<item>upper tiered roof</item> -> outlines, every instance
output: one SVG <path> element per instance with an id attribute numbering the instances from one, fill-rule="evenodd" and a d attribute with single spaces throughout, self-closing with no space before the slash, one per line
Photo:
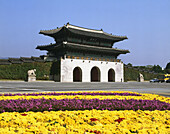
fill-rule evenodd
<path id="1" fill-rule="evenodd" d="M 127 36 L 120 36 L 109 34 L 105 32 L 101 29 L 102 30 L 97 30 L 85 28 L 69 24 L 68 22 L 67 24 L 62 27 L 54 29 L 48 30 L 42 30 L 38 33 L 42 34 L 56 38 L 59 35 L 64 32 L 65 33 L 71 33 L 77 35 L 90 37 L 103 39 L 108 40 L 115 42 L 125 40 L 123 39 L 127 39 Z"/>

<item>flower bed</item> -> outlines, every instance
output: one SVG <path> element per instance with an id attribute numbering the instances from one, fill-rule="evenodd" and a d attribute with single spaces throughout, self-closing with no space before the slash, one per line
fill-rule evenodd
<path id="1" fill-rule="evenodd" d="M 170 127 L 170 107 L 169 98 L 161 96 L 149 94 L 143 94 L 128 92 L 87 92 L 61 93 L 36 93 L 28 94 L 0 94 L 0 133 L 20 133 L 27 134 L 25 133 L 54 134 L 72 134 L 76 133 L 85 134 L 95 133 L 102 134 L 125 133 L 163 133 L 168 134 Z M 33 98 L 35 97 L 40 97 L 37 99 Z M 64 99 L 65 96 L 68 99 Z M 45 94 L 47 97 L 45 98 Z M 117 97 L 118 99 L 114 99 Z"/>
<path id="2" fill-rule="evenodd" d="M 84 99 L 64 99 L 60 100 L 52 99 L 32 99 L 28 100 L 24 99 L 20 100 L 1 100 L 0 103 L 0 112 L 23 112 L 32 111 L 36 112 L 51 111 L 56 111 L 63 110 L 61 111 L 68 110 L 70 111 L 75 110 L 90 110 L 94 109 L 101 110 L 111 110 L 109 111 L 118 110 L 135 110 L 133 111 L 140 110 L 151 110 L 149 111 L 158 110 L 170 110 L 170 104 L 168 103 L 162 102 L 158 100 L 135 100 L 131 99 L 129 100 L 105 99 L 107 100 L 92 99 L 88 100 Z"/>

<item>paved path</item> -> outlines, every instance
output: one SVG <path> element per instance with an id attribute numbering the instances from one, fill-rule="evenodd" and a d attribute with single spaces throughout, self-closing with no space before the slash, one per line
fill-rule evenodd
<path id="1" fill-rule="evenodd" d="M 141 93 L 150 93 L 157 94 L 165 96 L 170 97 L 170 83 L 160 83 L 138 82 L 126 82 L 122 83 L 118 82 L 110 83 L 102 83 L 98 82 L 88 83 L 62 83 L 50 81 L 41 81 L 33 82 L 15 81 L 0 81 L 0 92 L 36 92 L 55 91 L 90 91 L 88 90 L 95 91 L 99 90 L 110 91 L 133 91 Z"/>

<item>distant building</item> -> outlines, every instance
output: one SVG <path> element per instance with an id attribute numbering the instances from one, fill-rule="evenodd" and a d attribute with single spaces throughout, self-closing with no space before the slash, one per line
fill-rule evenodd
<path id="1" fill-rule="evenodd" d="M 19 64 L 27 63 L 40 62 L 44 62 L 44 60 L 40 57 L 35 57 L 31 56 L 33 57 L 26 57 L 14 58 L 0 59 L 0 65 L 4 65 Z"/>
<path id="2" fill-rule="evenodd" d="M 47 56 L 44 56 L 44 59 L 48 61 L 54 61 L 53 71 L 50 76 L 51 79 L 56 81 L 63 82 L 124 82 L 124 69 L 123 62 L 116 58 L 119 56 L 117 55 L 129 53 L 129 51 L 115 48 L 112 48 L 113 44 L 120 41 L 127 39 L 127 36 L 117 36 L 110 34 L 106 33 L 102 30 L 96 30 L 84 28 L 72 25 L 68 23 L 62 27 L 56 29 L 48 30 L 41 30 L 40 33 L 48 36 L 53 37 L 56 43 L 47 45 L 39 46 L 38 45 L 36 49 L 44 50 L 48 50 Z"/>

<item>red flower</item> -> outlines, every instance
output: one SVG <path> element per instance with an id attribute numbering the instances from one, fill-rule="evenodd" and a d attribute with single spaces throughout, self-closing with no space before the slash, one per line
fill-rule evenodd
<path id="1" fill-rule="evenodd" d="M 117 121 L 119 123 L 125 119 L 126 118 L 120 118 L 116 120 L 114 121 Z"/>
<path id="2" fill-rule="evenodd" d="M 93 118 L 89 119 L 92 121 L 97 121 L 99 119 Z"/>
<path id="3" fill-rule="evenodd" d="M 27 114 L 20 114 L 23 116 L 27 116 Z"/>
<path id="4" fill-rule="evenodd" d="M 96 130 L 92 131 L 94 130 L 85 130 L 85 132 L 93 133 L 97 134 L 101 134 L 101 132 Z"/>

